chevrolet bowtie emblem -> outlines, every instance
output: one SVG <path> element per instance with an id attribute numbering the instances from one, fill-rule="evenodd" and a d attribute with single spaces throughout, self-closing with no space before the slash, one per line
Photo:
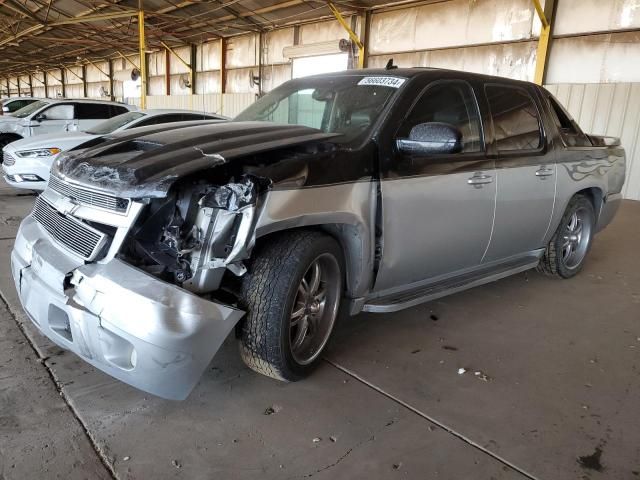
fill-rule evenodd
<path id="1" fill-rule="evenodd" d="M 66 197 L 61 197 L 56 203 L 55 208 L 60 212 L 66 215 L 72 215 L 77 211 L 80 206 L 74 199 Z"/>

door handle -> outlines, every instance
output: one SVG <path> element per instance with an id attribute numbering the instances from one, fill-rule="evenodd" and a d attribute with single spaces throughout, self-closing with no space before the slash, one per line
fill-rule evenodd
<path id="1" fill-rule="evenodd" d="M 552 168 L 541 167 L 540 169 L 536 171 L 535 175 L 539 177 L 546 177 L 550 176 L 554 174 L 554 169 Z"/>
<path id="2" fill-rule="evenodd" d="M 483 174 L 479 172 L 467 180 L 468 184 L 473 186 L 480 187 L 485 184 L 488 184 L 493 182 L 493 177 L 489 175 Z"/>

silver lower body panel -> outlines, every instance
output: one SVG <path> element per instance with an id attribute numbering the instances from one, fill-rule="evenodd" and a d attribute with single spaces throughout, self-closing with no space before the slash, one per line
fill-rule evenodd
<path id="1" fill-rule="evenodd" d="M 87 264 L 58 248 L 30 215 L 22 223 L 11 257 L 13 278 L 23 307 L 37 328 L 57 345 L 73 352 L 98 369 L 134 387 L 164 398 L 178 400 L 186 398 L 215 354 L 244 312 L 231 307 L 206 300 L 156 278 L 117 259 L 104 263 Z"/>
<path id="2" fill-rule="evenodd" d="M 604 200 L 599 214 L 597 223 L 596 228 L 596 232 L 600 231 L 606 227 L 614 218 L 622 202 L 622 194 L 618 193 L 619 194 L 609 194 Z"/>

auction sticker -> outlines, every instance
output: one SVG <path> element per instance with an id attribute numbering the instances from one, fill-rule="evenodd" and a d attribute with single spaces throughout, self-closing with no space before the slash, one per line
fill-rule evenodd
<path id="1" fill-rule="evenodd" d="M 405 78 L 394 77 L 386 76 L 372 76 L 370 77 L 365 77 L 357 83 L 358 85 L 371 86 L 384 86 L 394 88 L 398 88 L 404 84 L 406 80 Z"/>

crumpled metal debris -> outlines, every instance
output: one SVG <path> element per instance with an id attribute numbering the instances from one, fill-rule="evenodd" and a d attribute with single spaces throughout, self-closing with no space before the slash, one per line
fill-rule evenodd
<path id="1" fill-rule="evenodd" d="M 220 186 L 215 187 L 201 199 L 201 206 L 224 209 L 230 211 L 236 211 L 246 206 L 254 203 L 261 186 L 265 183 L 266 179 L 262 179 L 249 175 L 245 175 L 237 182 L 233 182 Z"/>

